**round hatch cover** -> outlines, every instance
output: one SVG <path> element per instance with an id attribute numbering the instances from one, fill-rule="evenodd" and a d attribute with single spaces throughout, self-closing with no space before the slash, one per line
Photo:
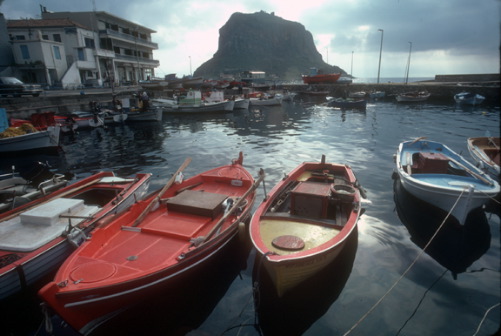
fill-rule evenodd
<path id="1" fill-rule="evenodd" d="M 96 262 L 91 262 L 80 265 L 76 268 L 70 273 L 70 277 L 72 281 L 78 281 L 82 283 L 90 283 L 94 282 L 101 281 L 110 277 L 115 274 L 117 269 L 115 265 L 110 263 Z"/>
<path id="2" fill-rule="evenodd" d="M 304 241 L 300 238 L 296 236 L 290 235 L 285 235 L 277 237 L 272 241 L 273 246 L 274 246 L 281 249 L 288 250 L 299 250 L 304 249 L 305 245 Z"/>

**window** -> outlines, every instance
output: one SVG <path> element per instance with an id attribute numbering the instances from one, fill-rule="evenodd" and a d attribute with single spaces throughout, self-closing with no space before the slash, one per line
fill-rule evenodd
<path id="1" fill-rule="evenodd" d="M 61 60 L 61 56 L 59 46 L 53 46 L 54 54 L 55 59 Z"/>
<path id="2" fill-rule="evenodd" d="M 49 36 L 44 34 L 43 36 L 42 34 L 42 39 L 45 40 L 49 40 Z"/>
<path id="3" fill-rule="evenodd" d="M 31 58 L 30 57 L 29 50 L 27 45 L 20 45 L 21 55 L 22 53 L 22 58 L 26 60 Z"/>
<path id="4" fill-rule="evenodd" d="M 16 35 L 15 38 L 17 40 L 25 40 L 26 39 L 24 35 Z"/>
<path id="5" fill-rule="evenodd" d="M 53 37 L 54 41 L 59 42 L 63 41 L 61 39 L 61 35 L 59 34 L 53 34 Z"/>
<path id="6" fill-rule="evenodd" d="M 94 39 L 88 38 L 83 39 L 85 40 L 85 46 L 88 48 L 95 48 L 95 44 Z"/>
<path id="7" fill-rule="evenodd" d="M 85 61 L 85 57 L 84 52 L 82 48 L 78 48 L 80 49 L 77 49 L 78 56 L 78 60 L 83 61 Z"/>

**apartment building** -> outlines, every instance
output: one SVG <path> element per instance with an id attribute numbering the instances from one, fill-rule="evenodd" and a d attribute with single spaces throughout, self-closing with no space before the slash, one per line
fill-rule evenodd
<path id="1" fill-rule="evenodd" d="M 7 29 L 12 48 L 16 68 L 20 78 L 27 82 L 35 82 L 57 87 L 70 88 L 81 86 L 102 86 L 132 84 L 149 77 L 153 77 L 155 68 L 159 66 L 159 61 L 153 59 L 153 50 L 158 49 L 158 45 L 151 41 L 151 35 L 155 31 L 120 18 L 105 12 L 60 12 L 52 13 L 42 10 L 42 19 L 7 20 Z"/>

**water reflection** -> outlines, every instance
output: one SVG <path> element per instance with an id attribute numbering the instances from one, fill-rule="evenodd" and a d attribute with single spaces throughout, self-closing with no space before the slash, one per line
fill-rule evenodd
<path id="1" fill-rule="evenodd" d="M 450 270 L 455 278 L 460 273 L 465 272 L 467 268 L 487 252 L 490 246 L 491 237 L 489 224 L 485 212 L 481 207 L 470 212 L 463 226 L 455 218 L 449 217 L 427 248 L 425 252 L 443 266 Z M 447 214 L 446 212 L 423 201 L 413 196 L 404 189 L 399 179 L 394 180 L 394 198 L 398 215 L 402 222 L 408 230 L 411 236 L 411 240 L 419 247 L 423 249 L 428 243 L 440 226 Z"/>
<path id="2" fill-rule="evenodd" d="M 302 283 L 279 298 L 268 274 L 262 267 L 260 258 L 256 258 L 254 265 L 253 274 L 255 309 L 258 315 L 259 327 L 263 335 L 301 335 L 326 312 L 339 296 L 346 284 L 352 270 L 358 244 L 358 232 L 356 228 L 346 242 L 345 246 L 336 259 L 320 272 Z"/>

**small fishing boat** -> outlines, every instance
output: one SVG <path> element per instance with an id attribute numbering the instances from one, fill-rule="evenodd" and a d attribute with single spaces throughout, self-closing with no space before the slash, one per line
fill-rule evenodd
<path id="1" fill-rule="evenodd" d="M 426 91 L 412 91 L 414 92 L 409 92 L 397 94 L 395 99 L 399 102 L 421 102 L 425 101 L 430 97 L 430 93 Z"/>
<path id="2" fill-rule="evenodd" d="M 473 137 L 467 139 L 467 144 L 469 152 L 472 157 L 475 161 L 477 166 L 478 167 L 489 174 L 490 176 L 499 181 L 500 177 L 500 157 L 501 153 L 500 148 L 500 137 Z"/>
<path id="3" fill-rule="evenodd" d="M 61 123 L 66 124 L 71 120 L 71 122 L 76 124 L 80 129 L 89 128 L 93 128 L 100 127 L 104 125 L 104 120 L 103 113 L 99 112 L 94 113 L 85 111 L 74 111 L 67 115 L 57 115 L 54 117 L 57 123 Z"/>
<path id="4" fill-rule="evenodd" d="M 375 100 L 384 98 L 386 94 L 384 91 L 372 91 L 370 92 L 369 93 L 369 98 Z"/>
<path id="5" fill-rule="evenodd" d="M 161 108 L 157 107 L 152 107 L 145 111 L 142 111 L 138 109 L 132 109 L 125 113 L 127 114 L 126 122 L 133 122 L 156 121 L 161 121 L 163 117 L 163 111 Z"/>
<path id="6" fill-rule="evenodd" d="M 332 107 L 344 109 L 354 109 L 365 110 L 367 105 L 367 100 L 363 99 L 355 99 L 347 98 L 349 99 L 338 98 L 334 98 L 329 100 L 328 99 L 327 105 L 328 107 Z"/>
<path id="7" fill-rule="evenodd" d="M 245 98 L 236 98 L 234 101 L 234 109 L 248 109 L 250 104 L 250 100 Z"/>
<path id="8" fill-rule="evenodd" d="M 468 105 L 477 105 L 482 103 L 485 99 L 485 97 L 481 95 L 468 92 L 460 92 L 462 93 L 455 94 L 454 97 L 455 102 L 459 104 Z"/>
<path id="9" fill-rule="evenodd" d="M 202 98 L 202 94 L 200 90 L 189 90 L 186 94 L 186 96 L 178 97 L 176 104 L 168 106 L 168 105 L 163 106 L 163 112 L 168 113 L 199 113 L 222 112 L 226 112 L 233 111 L 235 102 L 231 100 L 205 102 Z"/>
<path id="10" fill-rule="evenodd" d="M 40 279 L 54 271 L 77 246 L 88 237 L 89 232 L 96 227 L 106 224 L 107 216 L 120 213 L 145 196 L 148 187 L 151 174 L 138 174 L 133 178 L 121 178 L 116 176 L 111 172 L 100 172 L 0 215 L 0 299 L 6 298 L 30 286 L 34 286 Z"/>
<path id="11" fill-rule="evenodd" d="M 264 92 L 256 91 L 249 94 L 249 99 L 251 107 L 252 106 L 277 106 L 281 105 L 283 97 L 281 94 L 271 94 Z"/>
<path id="12" fill-rule="evenodd" d="M 302 77 L 304 84 L 323 84 L 327 83 L 329 84 L 336 83 L 341 76 L 341 73 L 322 74 L 318 69 L 314 68 L 310 68 L 310 74 L 308 75 L 303 75 Z"/>
<path id="13" fill-rule="evenodd" d="M 61 129 L 59 125 L 52 126 L 48 126 L 46 130 L 37 131 L 33 126 L 30 130 L 25 127 L 29 126 L 25 124 L 18 127 L 11 127 L 0 133 L 0 153 L 17 153 L 23 151 L 51 148 L 55 148 L 59 147 L 59 138 Z"/>
<path id="14" fill-rule="evenodd" d="M 348 95 L 349 98 L 359 98 L 357 99 L 365 98 L 367 95 L 367 93 L 363 91 L 359 91 L 355 92 L 350 92 Z"/>
<path id="15" fill-rule="evenodd" d="M 325 162 L 325 155 L 320 162 L 306 162 L 299 165 L 280 181 L 255 211 L 250 223 L 250 237 L 262 261 L 260 262 L 269 274 L 279 297 L 318 272 L 335 259 L 342 249 L 345 242 L 355 229 L 362 210 L 361 201 L 361 188 L 350 166 Z"/>
<path id="16" fill-rule="evenodd" d="M 255 183 L 252 175 L 242 166 L 243 156 L 241 152 L 239 158 L 230 164 L 207 171 L 182 181 L 178 178 L 191 159 L 186 160 L 164 187 L 145 200 L 136 204 L 106 226 L 95 230 L 91 238 L 82 244 L 63 264 L 52 281 L 40 290 L 39 294 L 63 319 L 81 333 L 86 334 L 127 306 L 137 304 L 148 297 L 161 295 L 162 291 L 168 289 L 170 284 L 181 276 L 210 262 L 239 232 L 239 225 L 249 217 L 255 197 L 255 189 L 265 175 L 262 175 Z"/>
<path id="17" fill-rule="evenodd" d="M 440 143 L 420 138 L 416 140 L 401 142 L 395 156 L 396 170 L 403 186 L 412 195 L 448 212 L 457 219 L 460 224 L 464 224 L 466 217 L 470 211 L 481 206 L 497 195 L 500 190 L 499 184 L 482 171 L 446 146 Z"/>

